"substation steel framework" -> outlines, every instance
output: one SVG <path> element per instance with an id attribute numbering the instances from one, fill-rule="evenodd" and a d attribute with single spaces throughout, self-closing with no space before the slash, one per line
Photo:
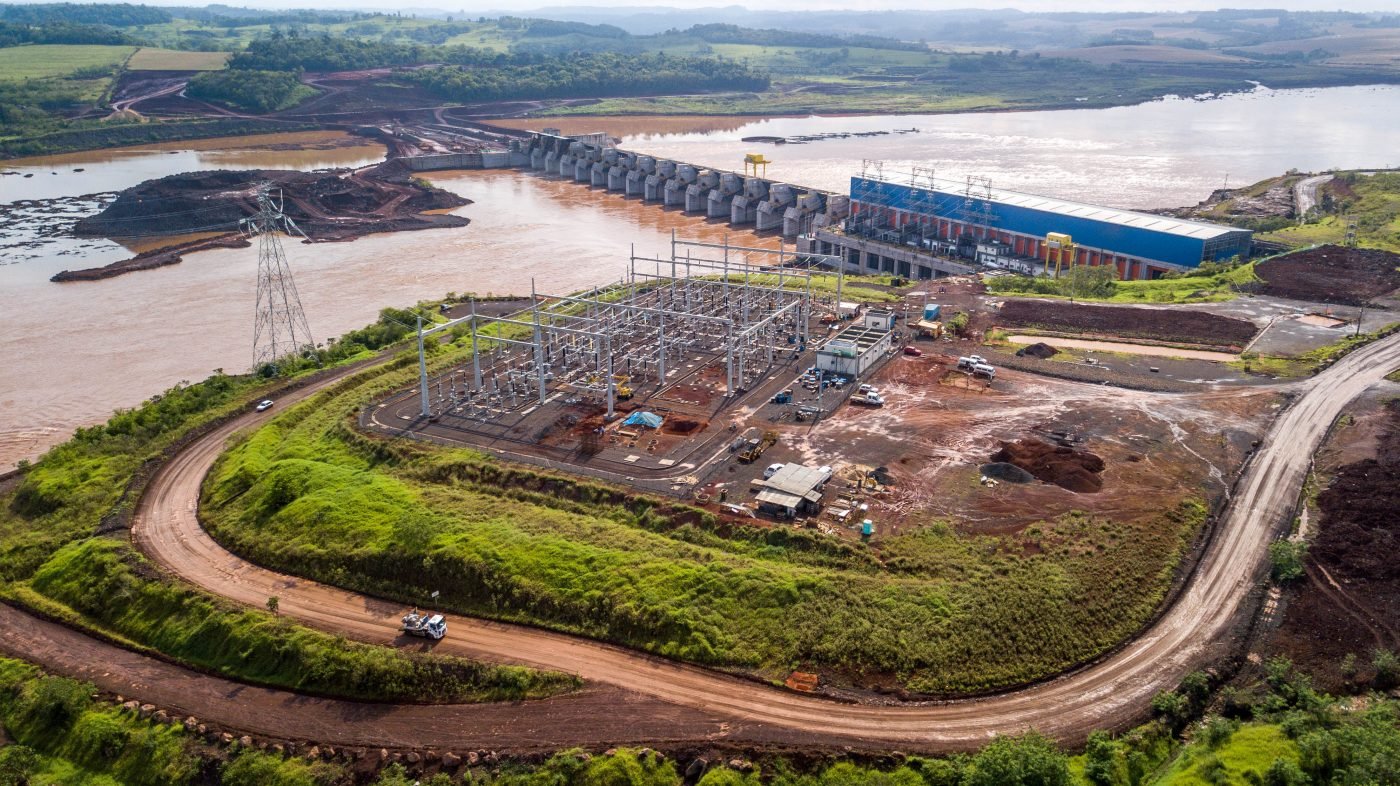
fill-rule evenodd
<path id="1" fill-rule="evenodd" d="M 583 394 L 606 399 L 606 419 L 613 419 L 620 390 L 653 383 L 661 390 L 677 378 L 686 359 L 725 359 L 725 399 L 731 399 L 759 381 L 786 355 L 794 356 L 807 348 L 813 304 L 811 271 L 787 266 L 791 262 L 822 265 L 839 261 L 839 257 L 759 248 L 676 240 L 673 235 L 669 259 L 633 255 L 621 280 L 577 295 L 548 295 L 532 290 L 528 307 L 506 317 L 478 315 L 476 300 L 471 301 L 469 315 L 420 331 L 420 352 L 423 336 L 464 327 L 472 345 L 471 362 L 437 377 L 437 398 L 433 400 L 425 366 L 420 363 L 421 416 L 450 409 L 471 420 L 489 420 L 526 406 L 524 415 L 556 397 Z M 770 265 L 754 265 L 754 257 L 774 260 Z M 837 263 L 838 297 L 844 277 Z"/>

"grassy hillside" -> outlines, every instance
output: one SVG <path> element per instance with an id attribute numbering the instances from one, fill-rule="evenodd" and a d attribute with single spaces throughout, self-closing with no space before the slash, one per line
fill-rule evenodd
<path id="1" fill-rule="evenodd" d="M 1263 239 L 1295 245 L 1340 244 L 1345 238 L 1349 219 L 1354 225 L 1359 246 L 1400 252 L 1400 172 L 1381 172 L 1373 174 L 1342 172 L 1321 191 L 1321 215 L 1314 220 L 1264 235 Z"/>

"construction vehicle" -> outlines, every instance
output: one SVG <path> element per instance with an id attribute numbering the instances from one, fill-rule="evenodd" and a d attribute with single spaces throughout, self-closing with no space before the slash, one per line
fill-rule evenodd
<path id="1" fill-rule="evenodd" d="M 779 404 L 788 404 L 792 402 L 793 398 L 793 393 L 792 389 L 787 389 L 780 392 L 773 397 L 772 403 Z"/>
<path id="2" fill-rule="evenodd" d="M 440 641 L 447 633 L 445 618 L 439 614 L 431 614 L 414 609 L 402 618 L 402 632 L 407 635 L 416 636 Z"/>
<path id="3" fill-rule="evenodd" d="M 613 378 L 615 394 L 618 400 L 630 400 L 634 394 L 633 388 L 626 384 L 630 381 L 630 376 L 626 375 L 614 375 Z"/>
<path id="4" fill-rule="evenodd" d="M 768 448 L 775 444 L 778 438 L 777 432 L 771 431 L 765 431 L 759 439 L 750 441 L 747 447 L 739 453 L 738 458 L 741 463 L 751 463 L 758 459 Z"/>

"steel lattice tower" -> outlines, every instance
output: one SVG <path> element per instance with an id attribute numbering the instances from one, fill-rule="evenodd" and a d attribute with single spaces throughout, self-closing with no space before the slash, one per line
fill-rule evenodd
<path id="1" fill-rule="evenodd" d="M 290 218 L 283 213 L 280 197 L 274 202 L 267 185 L 262 185 L 258 193 L 259 213 L 240 222 L 245 234 L 258 237 L 259 258 L 253 349 L 254 370 L 291 355 L 298 355 L 306 346 L 315 346 L 280 239 L 280 233 L 304 235 Z"/>

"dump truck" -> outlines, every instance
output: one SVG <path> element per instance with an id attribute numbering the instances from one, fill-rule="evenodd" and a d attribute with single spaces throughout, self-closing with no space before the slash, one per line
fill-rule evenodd
<path id="1" fill-rule="evenodd" d="M 739 453 L 738 458 L 741 463 L 751 463 L 756 460 L 771 446 L 776 443 L 778 436 L 777 432 L 766 430 L 758 440 L 751 440 L 747 447 Z"/>
<path id="2" fill-rule="evenodd" d="M 407 635 L 416 636 L 440 641 L 446 634 L 446 622 L 442 615 L 425 612 L 419 612 L 416 608 L 402 618 L 402 632 Z"/>

